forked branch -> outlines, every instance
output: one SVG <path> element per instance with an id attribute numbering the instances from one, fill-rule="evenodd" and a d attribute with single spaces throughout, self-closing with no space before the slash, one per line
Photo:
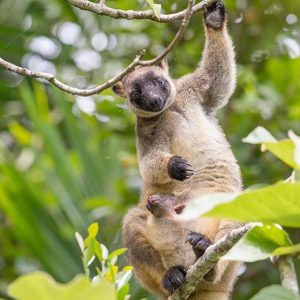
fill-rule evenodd
<path id="1" fill-rule="evenodd" d="M 136 19 L 144 19 L 151 20 L 156 22 L 165 23 L 171 23 L 183 19 L 186 14 L 186 9 L 176 13 L 170 14 L 160 14 L 159 18 L 154 14 L 153 10 L 138 11 L 130 10 L 126 10 L 116 9 L 109 7 L 105 5 L 104 1 L 99 1 L 99 3 L 95 3 L 87 0 L 66 0 L 71 4 L 83 10 L 86 10 L 100 15 L 107 16 L 118 19 L 125 19 L 129 20 Z M 191 10 L 191 15 L 203 9 L 207 5 L 212 1 L 209 0 L 205 0 L 193 6 Z"/>
<path id="2" fill-rule="evenodd" d="M 103 91 L 111 87 L 119 81 L 121 80 L 138 66 L 148 66 L 156 64 L 162 60 L 173 50 L 175 46 L 181 39 L 189 23 L 189 21 L 195 8 L 194 4 L 196 0 L 188 0 L 188 6 L 184 11 L 182 23 L 177 33 L 171 42 L 160 55 L 153 59 L 149 60 L 142 60 L 146 52 L 144 49 L 137 55 L 130 65 L 129 65 L 122 71 L 114 77 L 102 84 L 92 88 L 86 89 L 79 89 L 68 85 L 56 78 L 53 74 L 42 72 L 35 72 L 23 67 L 18 66 L 12 63 L 7 61 L 0 57 L 0 65 L 10 71 L 25 76 L 35 78 L 44 79 L 61 90 L 74 95 L 85 96 L 89 96 L 101 93 Z M 97 6 L 106 7 L 103 0 L 98 3 L 94 3 L 83 0 L 70 0 L 69 2 L 73 4 L 78 3 L 87 7 L 99 7 Z M 197 5 L 198 10 L 202 9 L 211 2 L 216 0 L 204 0 Z"/>

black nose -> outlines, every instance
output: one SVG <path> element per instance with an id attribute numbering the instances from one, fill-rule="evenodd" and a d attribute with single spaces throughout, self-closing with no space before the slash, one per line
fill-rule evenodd
<path id="1" fill-rule="evenodd" d="M 152 98 L 152 100 L 149 104 L 151 110 L 154 111 L 160 111 L 163 107 L 163 99 L 161 97 L 157 96 L 157 97 Z"/>

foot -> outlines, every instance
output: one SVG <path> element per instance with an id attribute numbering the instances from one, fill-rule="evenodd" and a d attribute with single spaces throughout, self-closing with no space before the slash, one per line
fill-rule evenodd
<path id="1" fill-rule="evenodd" d="M 173 293 L 176 289 L 180 287 L 181 284 L 185 282 L 186 272 L 184 267 L 182 266 L 176 266 L 171 268 L 164 274 L 163 281 L 162 283 L 165 289 L 166 289 L 171 293 Z"/>
<path id="2" fill-rule="evenodd" d="M 213 244 L 206 238 L 206 237 L 199 233 L 195 232 L 191 232 L 187 235 L 186 242 L 189 242 L 193 248 L 193 250 L 196 256 L 196 258 L 198 258 L 203 255 L 207 248 Z"/>
<path id="3" fill-rule="evenodd" d="M 183 158 L 178 156 L 175 156 L 171 157 L 168 163 L 168 173 L 171 178 L 179 181 L 183 181 L 191 177 L 194 173 L 194 171 L 191 166 L 186 159 Z"/>
<path id="4" fill-rule="evenodd" d="M 210 5 L 205 9 L 204 16 L 204 21 L 206 25 L 207 26 L 215 30 L 218 30 L 222 29 L 226 18 L 226 12 L 225 7 L 222 1 L 216 1 Z"/>

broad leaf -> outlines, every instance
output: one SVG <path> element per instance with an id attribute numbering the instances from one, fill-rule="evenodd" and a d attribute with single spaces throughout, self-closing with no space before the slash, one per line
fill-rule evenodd
<path id="1" fill-rule="evenodd" d="M 287 233 L 282 229 L 278 226 L 274 225 L 258 225 L 248 232 L 239 242 L 235 244 L 227 254 L 223 257 L 224 259 L 241 261 L 248 262 L 252 262 L 256 261 L 263 260 L 274 255 L 274 251 L 278 250 L 280 247 L 293 248 L 292 243 Z"/>
<path id="2" fill-rule="evenodd" d="M 267 142 L 276 142 L 276 140 L 269 131 L 264 128 L 264 127 L 259 126 L 251 132 L 247 137 L 242 140 L 244 143 L 257 144 L 261 144 Z"/>
<path id="3" fill-rule="evenodd" d="M 243 139 L 243 142 L 253 144 L 262 144 L 262 151 L 270 151 L 274 155 L 281 160 L 286 164 L 295 169 L 300 169 L 300 138 L 290 130 L 289 135 L 290 139 L 283 140 L 278 142 L 265 128 L 261 127 L 257 127 L 254 131 L 250 133 L 247 137 Z"/>
<path id="4" fill-rule="evenodd" d="M 117 274 L 118 275 L 116 279 L 116 283 L 117 287 L 118 290 L 125 286 L 129 281 L 130 280 L 132 275 L 132 271 L 130 270 L 131 271 L 127 271 Z"/>
<path id="5" fill-rule="evenodd" d="M 161 10 L 161 5 L 159 4 L 154 3 L 154 1 L 152 0 L 146 0 L 147 2 L 151 7 L 155 15 L 159 20 L 160 16 Z"/>
<path id="6" fill-rule="evenodd" d="M 84 241 L 84 246 L 87 247 L 88 247 L 91 241 L 95 241 L 99 228 L 97 223 L 92 223 L 88 228 L 88 233 L 89 233 L 87 238 Z"/>
<path id="7" fill-rule="evenodd" d="M 300 137 L 296 135 L 293 131 L 290 130 L 288 133 L 288 134 L 290 138 L 293 142 L 295 146 L 294 156 L 294 160 L 299 167 L 300 165 Z"/>
<path id="8" fill-rule="evenodd" d="M 115 250 L 109 254 L 108 259 L 111 259 L 116 256 L 120 256 L 121 255 L 127 251 L 127 248 L 122 248 Z"/>
<path id="9" fill-rule="evenodd" d="M 209 217 L 219 217 L 244 222 L 255 222 L 276 223 L 288 227 L 300 227 L 300 183 L 285 183 L 281 182 L 273 185 L 250 191 L 246 191 L 238 196 L 217 194 L 203 197 L 190 202 L 187 206 L 182 215 L 182 217 L 186 219 L 201 215 Z M 213 206 L 208 202 L 214 197 Z"/>
<path id="10" fill-rule="evenodd" d="M 287 139 L 288 140 L 284 140 L 273 143 L 265 143 L 262 145 L 264 149 L 269 151 L 274 155 L 281 160 L 286 164 L 295 169 L 300 169 L 300 165 L 297 164 L 295 160 L 295 156 L 296 150 L 295 144 L 291 140 Z"/>
<path id="11" fill-rule="evenodd" d="M 77 232 L 75 232 L 75 237 L 80 248 L 82 254 L 84 251 L 84 241 L 81 235 Z"/>
<path id="12" fill-rule="evenodd" d="M 276 249 L 273 253 L 274 256 L 284 255 L 291 254 L 300 254 L 300 244 L 297 244 L 297 245 L 282 247 Z"/>
<path id="13" fill-rule="evenodd" d="M 23 275 L 10 285 L 8 291 L 9 295 L 19 300 L 33 300 L 37 299 L 48 300 L 58 299 L 69 300 L 80 300 L 84 299 L 93 300 L 113 300 L 117 299 L 116 291 L 113 285 L 103 280 L 93 283 L 86 277 L 82 275 L 77 276 L 70 282 L 66 284 L 60 284 L 54 281 L 54 279 L 47 274 L 42 272 L 35 272 L 27 275 Z"/>
<path id="14" fill-rule="evenodd" d="M 289 290 L 285 288 L 280 285 L 272 285 L 262 289 L 259 293 L 252 297 L 250 300 L 295 300 L 299 300 L 299 297 L 298 297 Z"/>

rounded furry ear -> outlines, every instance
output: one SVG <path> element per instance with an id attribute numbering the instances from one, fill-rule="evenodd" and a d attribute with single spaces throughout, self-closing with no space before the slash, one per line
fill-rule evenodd
<path id="1" fill-rule="evenodd" d="M 113 92 L 117 95 L 123 98 L 126 98 L 126 93 L 125 95 L 124 87 L 122 82 L 117 82 L 112 88 Z"/>
<path id="2" fill-rule="evenodd" d="M 167 71 L 169 70 L 169 68 L 168 63 L 166 58 L 164 58 L 164 59 L 157 64 L 157 65 Z"/>

